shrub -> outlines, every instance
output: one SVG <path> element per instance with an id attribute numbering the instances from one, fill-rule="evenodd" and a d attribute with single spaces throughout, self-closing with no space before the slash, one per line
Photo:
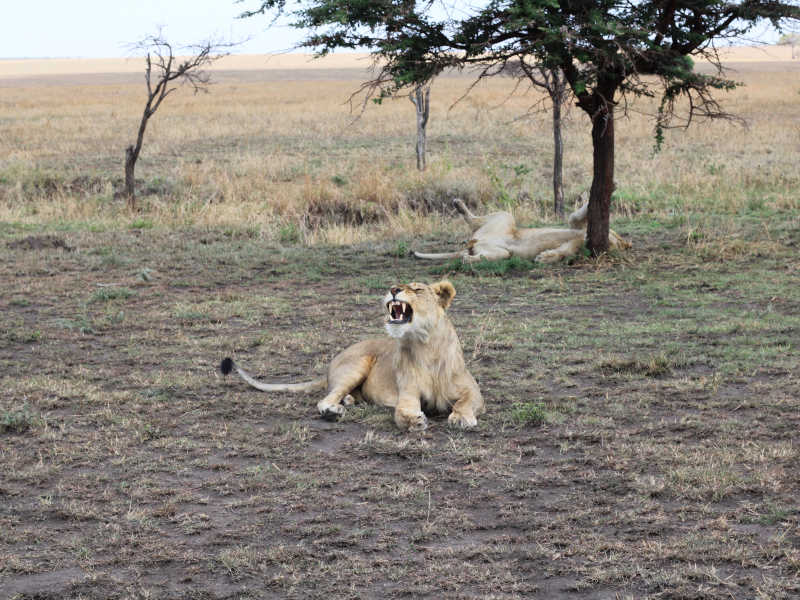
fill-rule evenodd
<path id="1" fill-rule="evenodd" d="M 41 418 L 33 414 L 27 406 L 19 410 L 0 412 L 0 433 L 22 433 L 27 431 L 41 422 Z"/>

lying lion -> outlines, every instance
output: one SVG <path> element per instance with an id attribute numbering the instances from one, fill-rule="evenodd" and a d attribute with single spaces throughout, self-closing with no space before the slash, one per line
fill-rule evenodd
<path id="1" fill-rule="evenodd" d="M 344 406 L 362 399 L 381 406 L 394 407 L 395 422 L 401 429 L 424 430 L 427 425 L 426 413 L 449 414 L 449 423 L 464 428 L 474 427 L 477 423 L 476 417 L 484 411 L 484 404 L 478 385 L 465 366 L 461 346 L 454 328 L 445 312 L 455 295 L 455 289 L 449 281 L 443 281 L 430 285 L 414 283 L 392 287 L 383 300 L 387 316 L 385 327 L 389 337 L 373 338 L 356 343 L 335 356 L 329 367 L 327 376 L 310 382 L 289 384 L 262 383 L 254 379 L 229 358 L 225 358 L 220 365 L 222 373 L 226 375 L 235 369 L 246 382 L 259 390 L 271 392 L 311 392 L 327 388 L 327 395 L 316 405 L 323 418 L 336 419 L 345 412 Z"/>
<path id="2" fill-rule="evenodd" d="M 460 251 L 444 253 L 428 253 L 414 252 L 415 256 L 422 259 L 444 259 L 461 258 L 465 261 L 472 262 L 482 260 L 498 260 L 514 256 L 546 263 L 556 262 L 562 259 L 576 255 L 585 243 L 588 201 L 570 215 L 568 220 L 569 228 L 517 228 L 513 216 L 507 212 L 497 212 L 482 216 L 475 216 L 460 199 L 455 199 L 454 205 L 464 217 L 474 232 L 465 249 Z M 610 229 L 609 234 L 609 248 L 628 248 L 632 245 Z"/>

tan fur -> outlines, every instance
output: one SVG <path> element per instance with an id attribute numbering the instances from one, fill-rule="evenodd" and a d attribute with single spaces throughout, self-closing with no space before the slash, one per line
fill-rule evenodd
<path id="1" fill-rule="evenodd" d="M 472 236 L 464 250 L 446 253 L 413 253 L 420 259 L 444 259 L 461 258 L 468 263 L 483 259 L 496 260 L 517 256 L 545 263 L 551 263 L 576 255 L 585 242 L 588 202 L 584 202 L 581 207 L 571 214 L 568 221 L 570 228 L 517 228 L 513 216 L 507 212 L 497 212 L 482 216 L 475 216 L 460 199 L 455 199 L 454 204 L 464 217 L 472 229 Z M 609 234 L 609 248 L 622 249 L 628 248 L 632 245 L 610 229 Z"/>
<path id="2" fill-rule="evenodd" d="M 466 428 L 476 426 L 478 417 L 484 410 L 484 404 L 478 385 L 466 368 L 460 343 L 454 328 L 445 312 L 455 295 L 455 289 L 449 281 L 442 281 L 431 285 L 412 283 L 392 287 L 383 302 L 387 318 L 386 327 L 388 337 L 372 338 L 354 344 L 335 356 L 329 367 L 327 377 L 327 393 L 316 406 L 324 418 L 336 418 L 344 414 L 345 406 L 355 400 L 365 400 L 382 406 L 393 407 L 395 422 L 401 429 L 422 430 L 428 425 L 425 413 L 449 413 L 449 424 Z M 253 386 L 266 391 L 311 391 L 318 388 L 323 381 L 317 380 L 301 384 L 261 384 L 237 366 L 233 365 L 242 377 Z M 391 319 L 390 304 L 395 301 L 407 303 L 414 312 L 409 323 Z"/>

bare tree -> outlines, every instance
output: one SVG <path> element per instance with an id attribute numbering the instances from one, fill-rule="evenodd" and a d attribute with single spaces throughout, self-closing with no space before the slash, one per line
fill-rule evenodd
<path id="1" fill-rule="evenodd" d="M 413 91 L 409 94 L 409 98 L 414 105 L 416 112 L 417 134 L 416 154 L 417 164 L 417 169 L 423 172 L 426 168 L 426 128 L 429 116 L 430 102 L 430 83 L 416 86 Z"/>
<path id="2" fill-rule="evenodd" d="M 197 45 L 183 48 L 190 51 L 189 56 L 185 58 L 176 57 L 173 46 L 160 33 L 147 37 L 133 46 L 134 50 L 146 52 L 145 78 L 147 86 L 147 99 L 138 130 L 136 142 L 126 147 L 125 172 L 125 194 L 129 208 L 134 209 L 136 204 L 134 170 L 141 151 L 144 135 L 148 122 L 166 97 L 178 88 L 175 84 L 186 84 L 191 85 L 195 93 L 208 91 L 211 76 L 202 69 L 228 53 L 221 51 L 232 45 L 207 41 Z"/>

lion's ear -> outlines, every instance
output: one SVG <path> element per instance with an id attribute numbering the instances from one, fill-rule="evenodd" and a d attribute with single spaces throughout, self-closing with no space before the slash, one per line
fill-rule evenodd
<path id="1" fill-rule="evenodd" d="M 451 303 L 453 298 L 456 294 L 454 286 L 448 281 L 444 280 L 433 284 L 430 287 L 437 296 L 440 304 L 444 309 L 448 308 Z"/>

